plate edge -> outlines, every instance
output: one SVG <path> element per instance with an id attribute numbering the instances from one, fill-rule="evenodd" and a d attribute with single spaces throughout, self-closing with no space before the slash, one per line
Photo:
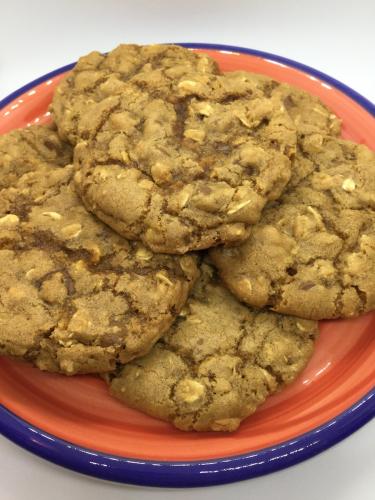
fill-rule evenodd
<path id="1" fill-rule="evenodd" d="M 47 460 L 76 472 L 106 480 L 143 486 L 172 487 L 176 488 L 187 487 L 199 487 L 223 484 L 249 479 L 277 471 L 299 463 L 331 447 L 351 434 L 375 417 L 375 388 L 366 394 L 361 400 L 328 422 L 306 433 L 272 447 L 260 449 L 247 454 L 238 455 L 216 459 L 207 459 L 200 461 L 168 461 L 148 460 L 112 455 L 78 446 L 54 436 L 25 421 L 9 410 L 4 405 L 0 405 L 0 431 L 2 435 L 25 449 Z"/>

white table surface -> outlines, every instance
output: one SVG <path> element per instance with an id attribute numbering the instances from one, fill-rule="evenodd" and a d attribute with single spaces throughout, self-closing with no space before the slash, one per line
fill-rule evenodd
<path id="1" fill-rule="evenodd" d="M 72 61 L 93 49 L 104 51 L 109 50 L 121 42 L 145 43 L 182 41 L 220 43 L 249 47 L 282 55 L 314 67 L 344 82 L 374 102 L 375 98 L 375 3 L 371 0 L 243 0 L 192 0 L 188 1 L 152 0 L 0 0 L 0 98 L 35 78 Z M 333 448 L 301 464 L 268 476 L 230 485 L 192 490 L 172 490 L 137 487 L 108 483 L 79 475 L 43 461 L 0 437 L 0 500 L 87 500 L 137 498 L 137 500 L 165 498 L 190 499 L 202 498 L 222 500 L 232 496 L 236 498 L 318 500 L 373 500 L 375 493 L 375 422 L 373 421 Z"/>

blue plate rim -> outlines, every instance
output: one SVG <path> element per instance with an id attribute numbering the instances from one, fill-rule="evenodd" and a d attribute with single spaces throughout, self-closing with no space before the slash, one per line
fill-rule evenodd
<path id="1" fill-rule="evenodd" d="M 339 442 L 375 417 L 375 387 L 356 403 L 333 419 L 306 433 L 272 447 L 262 449 L 246 454 L 199 461 L 154 461 L 111 455 L 78 446 L 58 438 L 30 424 L 9 410 L 4 405 L 0 405 L 0 430 L 1 434 L 20 446 L 45 459 L 74 471 L 111 481 L 146 486 L 173 487 L 193 487 L 223 484 L 248 479 L 280 470 L 312 457 Z M 343 92 L 368 111 L 371 115 L 375 116 L 375 105 L 363 96 L 339 81 L 313 68 L 287 58 L 258 50 L 234 46 L 202 43 L 178 43 L 188 48 L 207 49 L 242 53 L 257 56 L 287 65 L 316 77 Z M 73 68 L 74 63 L 59 68 L 44 75 L 23 86 L 0 101 L 0 110 L 22 94 L 45 81 Z"/>
<path id="2" fill-rule="evenodd" d="M 0 431 L 2 435 L 23 448 L 51 462 L 77 472 L 97 478 L 122 483 L 144 486 L 173 487 L 178 488 L 212 486 L 240 481 L 271 473 L 292 466 L 312 457 L 337 443 L 354 432 L 375 417 L 375 388 L 348 409 L 324 424 L 306 433 L 272 447 L 265 448 L 245 454 L 199 461 L 169 461 L 147 460 L 113 455 L 75 445 L 48 433 L 22 419 L 2 405 L 0 405 Z"/>

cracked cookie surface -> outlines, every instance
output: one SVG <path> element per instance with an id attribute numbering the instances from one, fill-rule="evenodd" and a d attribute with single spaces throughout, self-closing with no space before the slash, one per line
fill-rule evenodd
<path id="1" fill-rule="evenodd" d="M 24 129 L 15 130 L 0 136 L 0 189 L 6 188 L 12 186 L 23 174 L 51 166 L 55 168 L 65 166 L 71 161 L 72 153 L 71 148 L 64 144 L 56 133 L 53 125 L 46 127 L 28 127 Z"/>
<path id="2" fill-rule="evenodd" d="M 210 431 L 234 431 L 243 419 L 254 412 L 259 405 L 271 394 L 286 384 L 292 382 L 305 366 L 313 351 L 314 341 L 318 333 L 317 322 L 279 315 L 275 313 L 256 310 L 240 304 L 230 292 L 216 280 L 210 267 L 203 264 L 201 277 L 195 286 L 192 294 L 177 320 L 166 335 L 157 343 L 149 354 L 126 365 L 109 378 L 110 392 L 129 406 L 171 423 L 181 430 Z"/>
<path id="3" fill-rule="evenodd" d="M 75 67 L 59 85 L 53 98 L 51 109 L 57 124 L 60 136 L 75 144 L 80 140 L 82 131 L 80 125 L 83 115 L 98 102 L 110 96 L 121 94 L 124 88 L 129 83 L 150 92 L 156 97 L 162 98 L 170 94 L 174 89 L 175 85 L 182 77 L 193 78 L 195 74 L 218 73 L 217 63 L 210 57 L 182 47 L 173 45 L 146 45 L 146 46 L 122 44 L 107 54 L 93 52 L 80 58 Z"/>
<path id="4" fill-rule="evenodd" d="M 106 56 L 94 52 L 80 59 L 73 71 L 58 88 L 52 108 L 61 134 L 75 144 L 80 141 L 76 162 L 83 175 L 77 176 L 77 185 L 86 207 L 123 236 L 142 241 L 154 251 L 169 253 L 183 253 L 190 250 L 203 249 L 223 243 L 235 244 L 248 238 L 250 224 L 257 220 L 265 202 L 279 197 L 289 178 L 290 166 L 286 157 L 292 157 L 296 146 L 294 127 L 298 124 L 299 133 L 313 135 L 324 128 L 330 133 L 339 132 L 339 120 L 316 98 L 304 92 L 261 75 L 236 71 L 222 76 L 213 58 L 176 46 L 149 46 L 121 45 Z"/>
<path id="5" fill-rule="evenodd" d="M 125 240 L 86 211 L 74 190 L 72 164 L 58 169 L 50 162 L 22 175 L 7 188 L 0 191 L 0 354 L 15 356 L 32 362 L 44 370 L 61 372 L 66 374 L 106 372 L 113 369 L 117 362 L 124 362 L 146 353 L 171 324 L 183 305 L 197 273 L 195 258 L 191 256 L 175 257 L 153 254 L 141 244 Z M 19 172 L 22 173 L 22 156 L 16 160 L 16 151 L 23 155 L 24 131 L 12 133 L 13 141 L 18 135 L 19 149 L 12 148 L 13 159 L 21 165 Z M 0 157 L 0 168 L 7 152 L 3 147 Z M 65 157 L 71 155 L 71 148 L 65 144 Z M 44 135 L 43 131 L 34 126 L 33 133 Z"/>
<path id="6" fill-rule="evenodd" d="M 238 71 L 237 74 L 241 74 L 248 80 L 252 81 L 257 88 L 272 99 L 279 101 L 293 120 L 296 126 L 299 137 L 313 134 L 315 133 L 336 136 L 340 135 L 341 124 L 341 120 L 328 108 L 323 103 L 319 98 L 287 83 L 283 83 L 261 74 L 251 73 Z"/>
<path id="7" fill-rule="evenodd" d="M 249 239 L 241 247 L 230 249 L 213 249 L 210 253 L 210 258 L 217 267 L 223 280 L 239 299 L 257 307 L 268 307 L 276 311 L 306 318 L 319 319 L 357 316 L 375 308 L 375 154 L 366 147 L 336 138 L 315 134 L 313 142 L 311 136 L 300 138 L 296 161 L 309 162 L 308 173 L 293 186 L 277 201 L 272 204 L 264 211 L 260 223 L 255 226 Z"/>
<path id="8" fill-rule="evenodd" d="M 225 75 L 200 74 L 193 80 L 180 79 L 169 99 L 160 99 L 129 84 L 120 95 L 109 97 L 85 113 L 85 119 L 80 122 L 82 140 L 75 148 L 76 182 L 77 189 L 87 208 L 119 233 L 130 239 L 140 239 L 147 246 L 157 252 L 178 253 L 207 248 L 223 243 L 232 244 L 243 241 L 249 235 L 249 227 L 257 221 L 266 202 L 279 197 L 290 177 L 290 159 L 296 149 L 296 131 L 292 120 L 277 98 L 271 99 L 261 91 L 253 81 L 240 73 L 229 73 Z"/>

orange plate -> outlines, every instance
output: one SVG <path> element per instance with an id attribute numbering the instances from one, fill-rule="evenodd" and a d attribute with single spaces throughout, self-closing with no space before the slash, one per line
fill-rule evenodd
<path id="1" fill-rule="evenodd" d="M 245 420 L 238 431 L 232 434 L 182 432 L 165 423 L 128 408 L 109 396 L 104 382 L 92 376 L 79 376 L 72 378 L 45 373 L 21 362 L 0 357 L 0 401 L 6 409 L 47 433 L 79 446 L 122 457 L 167 461 L 201 460 L 232 456 L 274 446 L 308 432 L 334 418 L 360 400 L 373 388 L 375 376 L 375 312 L 353 320 L 320 322 L 321 335 L 312 359 L 300 377 L 291 385 L 280 393 L 271 397 L 256 413 Z M 308 73 L 279 62 L 281 58 L 262 57 L 234 52 L 203 49 L 219 62 L 223 70 L 245 70 L 262 73 L 294 85 L 316 95 L 343 120 L 343 136 L 375 149 L 375 119 L 357 102 L 330 84 Z M 55 88 L 63 75 L 57 75 L 32 88 L 5 106 L 0 113 L 0 134 L 12 129 L 49 121 L 48 106 Z"/>

